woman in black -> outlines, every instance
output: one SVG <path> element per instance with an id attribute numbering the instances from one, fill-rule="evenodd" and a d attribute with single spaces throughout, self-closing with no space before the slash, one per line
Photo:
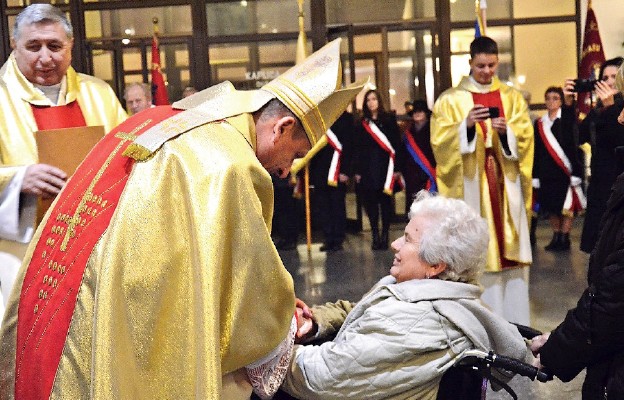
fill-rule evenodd
<path id="1" fill-rule="evenodd" d="M 601 220 L 606 208 L 607 200 L 611 192 L 611 188 L 617 176 L 618 152 L 624 145 L 624 126 L 618 124 L 617 118 L 624 107 L 624 99 L 621 93 L 615 88 L 615 79 L 618 68 L 623 62 L 622 57 L 608 60 L 600 67 L 600 80 L 597 84 L 594 91 L 599 99 L 596 106 L 588 115 L 579 126 L 579 143 L 590 143 L 592 149 L 591 166 L 591 177 L 587 192 L 587 207 L 580 245 L 581 250 L 588 253 L 592 251 L 596 242 L 601 224 Z M 573 105 L 573 94 L 574 81 L 567 80 L 564 90 L 566 104 Z"/>
<path id="2" fill-rule="evenodd" d="M 401 146 L 399 129 L 394 115 L 385 111 L 381 102 L 379 94 L 376 90 L 370 90 L 364 95 L 363 112 L 363 117 L 357 127 L 355 155 L 355 178 L 365 210 L 370 222 L 373 242 L 372 249 L 377 250 L 383 250 L 388 248 L 388 236 L 393 204 L 392 199 L 395 182 L 400 178 L 397 168 L 401 161 L 397 159 L 397 152 Z M 381 212 L 381 235 L 379 228 L 379 218 Z"/>
<path id="3" fill-rule="evenodd" d="M 546 114 L 535 122 L 534 126 L 535 138 L 535 146 L 533 172 L 533 185 L 538 191 L 538 199 L 541 211 L 548 215 L 553 232 L 552 241 L 544 248 L 549 251 L 569 250 L 570 246 L 569 234 L 575 213 L 584 210 L 584 197 L 580 188 L 583 173 L 581 164 L 578 158 L 577 144 L 575 138 L 575 112 L 570 106 L 562 110 L 563 92 L 560 87 L 549 87 L 545 93 Z"/>

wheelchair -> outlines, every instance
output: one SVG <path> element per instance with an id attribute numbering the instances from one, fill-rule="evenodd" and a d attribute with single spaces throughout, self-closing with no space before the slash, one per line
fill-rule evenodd
<path id="1" fill-rule="evenodd" d="M 497 377 L 493 372 L 496 370 L 524 376 L 534 381 L 545 382 L 552 380 L 552 376 L 547 371 L 539 370 L 535 367 L 520 360 L 496 354 L 491 351 L 487 352 L 475 349 L 466 351 L 455 362 L 453 366 L 442 376 L 436 400 L 484 400 L 488 383 L 496 385 L 509 394 L 513 400 L 517 400 L 518 397 L 511 387 Z M 525 339 L 530 339 L 543 333 L 525 325 L 514 324 Z M 299 400 L 280 390 L 273 398 L 277 400 Z"/>

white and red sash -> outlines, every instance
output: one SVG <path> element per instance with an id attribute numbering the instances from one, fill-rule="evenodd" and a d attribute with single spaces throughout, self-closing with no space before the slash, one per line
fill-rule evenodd
<path id="1" fill-rule="evenodd" d="M 329 186 L 337 187 L 338 186 L 340 171 L 341 162 L 343 147 L 334 132 L 329 128 L 326 133 L 328 142 L 330 146 L 334 149 L 334 151 L 330 165 L 328 175 L 327 182 Z"/>
<path id="2" fill-rule="evenodd" d="M 384 193 L 391 195 L 393 194 L 394 180 L 394 168 L 396 152 L 385 135 L 372 120 L 363 119 L 362 124 L 365 129 L 383 150 L 389 154 L 389 159 L 385 182 L 384 185 Z"/>
<path id="3" fill-rule="evenodd" d="M 572 166 L 570 161 L 557 140 L 554 136 L 551 129 L 552 124 L 547 114 L 538 120 L 538 130 L 543 143 L 549 154 L 555 162 L 568 177 L 571 177 L 572 170 Z M 580 187 L 569 185 L 563 207 L 563 213 L 571 213 L 580 211 L 586 209 L 587 201 Z"/>

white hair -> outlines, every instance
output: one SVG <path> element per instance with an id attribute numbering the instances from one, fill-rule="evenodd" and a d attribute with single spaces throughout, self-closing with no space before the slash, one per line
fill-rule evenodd
<path id="1" fill-rule="evenodd" d="M 489 236 L 487 222 L 464 201 L 433 195 L 424 190 L 419 192 L 410 208 L 409 216 L 412 218 L 417 215 L 428 220 L 428 227 L 421 237 L 419 255 L 424 262 L 431 265 L 442 263 L 446 264 L 446 268 L 438 277 L 446 280 L 476 283 L 485 264 L 489 240 Z"/>
<path id="2" fill-rule="evenodd" d="M 30 25 L 38 23 L 57 23 L 61 24 L 69 40 L 73 38 L 73 27 L 62 11 L 55 7 L 49 4 L 44 4 L 38 3 L 36 4 L 32 4 L 19 13 L 15 21 L 13 33 L 12 35 L 14 40 L 18 40 L 21 33 L 21 28 L 26 25 Z"/>

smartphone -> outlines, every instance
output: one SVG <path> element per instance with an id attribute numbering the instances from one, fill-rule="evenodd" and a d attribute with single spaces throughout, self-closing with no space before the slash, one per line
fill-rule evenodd
<path id="1" fill-rule="evenodd" d="M 488 107 L 489 115 L 490 118 L 497 118 L 500 116 L 500 112 L 498 107 Z"/>

